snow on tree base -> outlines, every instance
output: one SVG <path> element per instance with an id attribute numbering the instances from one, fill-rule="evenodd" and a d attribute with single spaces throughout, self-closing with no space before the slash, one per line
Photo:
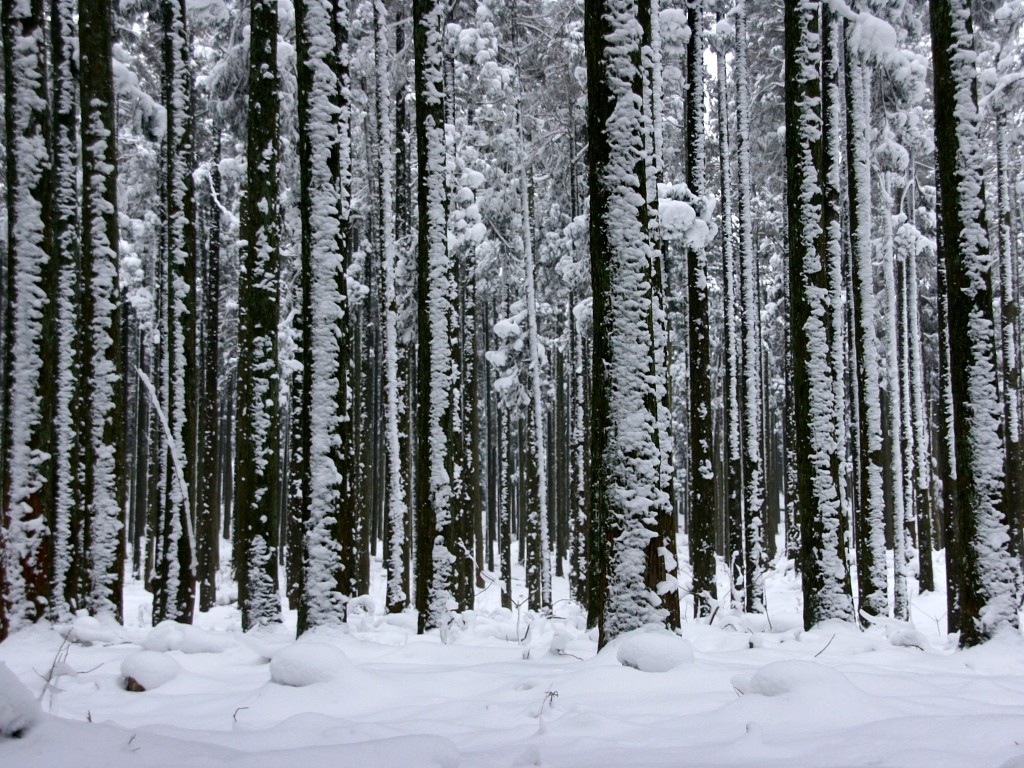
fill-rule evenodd
<path id="1" fill-rule="evenodd" d="M 293 687 L 303 687 L 319 683 L 330 682 L 352 667 L 344 652 L 331 645 L 315 642 L 300 642 L 284 648 L 275 653 L 270 663 L 270 673 L 272 682 Z"/>
<path id="2" fill-rule="evenodd" d="M 139 692 L 149 691 L 159 687 L 173 680 L 180 673 L 181 668 L 174 659 L 164 653 L 143 650 L 125 658 L 121 666 L 121 675 L 125 682 L 126 691 Z"/>
<path id="3" fill-rule="evenodd" d="M 694 659 L 693 647 L 688 641 L 667 630 L 642 628 L 621 636 L 616 641 L 616 658 L 622 665 L 646 672 L 666 672 L 685 664 L 692 663 Z"/>
<path id="4" fill-rule="evenodd" d="M 21 738 L 39 721 L 40 716 L 39 706 L 30 692 L 4 663 L 0 661 L 0 740 L 11 738 Z"/>

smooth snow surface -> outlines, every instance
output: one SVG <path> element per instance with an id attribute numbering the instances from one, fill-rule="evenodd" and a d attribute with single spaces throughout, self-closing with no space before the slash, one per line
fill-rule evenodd
<path id="1" fill-rule="evenodd" d="M 0 662 L 0 741 L 25 734 L 40 718 L 39 706 L 30 692 L 18 678 L 4 663 Z"/>
<path id="2" fill-rule="evenodd" d="M 124 659 L 121 665 L 121 675 L 125 682 L 132 681 L 146 691 L 151 691 L 173 680 L 179 673 L 181 669 L 180 665 L 169 655 L 161 652 L 144 650 L 130 655 Z"/>
<path id="3" fill-rule="evenodd" d="M 870 766 L 1024 766 L 1024 640 L 1006 635 L 971 651 L 957 651 L 945 633 L 943 596 L 913 592 L 913 626 L 881 619 L 866 631 L 835 621 L 808 632 L 800 630 L 800 587 L 790 567 L 774 567 L 766 578 L 769 618 L 718 609 L 712 624 L 686 621 L 678 638 L 661 631 L 638 631 L 620 638 L 601 653 L 561 578 L 553 579 L 555 612 L 549 617 L 500 610 L 497 584 L 479 594 L 477 611 L 462 616 L 443 645 L 436 631 L 418 638 L 413 615 L 384 616 L 384 568 L 374 571 L 374 613 L 353 616 L 347 624 L 294 638 L 294 613 L 279 627 L 242 634 L 234 605 L 198 615 L 196 629 L 149 626 L 149 596 L 137 581 L 129 584 L 124 631 L 78 619 L 88 644 L 65 637 L 47 627 L 30 627 L 0 644 L 0 659 L 30 692 L 14 711 L 31 713 L 37 699 L 46 715 L 20 739 L 0 739 L 1 768 L 214 768 L 277 768 L 502 767 L 525 765 L 600 768 Z M 143 649 L 178 666 L 176 674 L 154 690 L 134 694 L 123 688 L 122 669 Z M 19 690 L 0 667 L 0 729 L 10 729 L 12 692 Z M 516 601 L 526 596 L 520 568 L 514 583 Z"/>

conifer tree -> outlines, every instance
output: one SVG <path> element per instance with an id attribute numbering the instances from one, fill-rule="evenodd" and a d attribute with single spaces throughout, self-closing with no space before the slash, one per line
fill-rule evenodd
<path id="1" fill-rule="evenodd" d="M 235 498 L 235 555 L 243 629 L 281 620 L 277 567 L 278 523 L 281 517 L 278 352 L 280 241 L 278 199 L 279 131 L 278 127 L 279 79 L 277 61 L 278 14 L 276 0 L 251 0 L 247 155 L 247 185 L 243 210 L 244 264 L 239 281 L 238 356 Z"/>
<path id="2" fill-rule="evenodd" d="M 123 564 L 125 553 L 125 529 L 123 515 L 127 479 L 124 473 L 124 449 L 121 335 L 118 252 L 116 109 L 113 81 L 113 10 L 110 0 L 96 0 L 79 6 L 79 28 L 89 32 L 80 36 L 79 68 L 82 162 L 82 254 L 81 319 L 84 337 L 81 373 L 86 424 L 82 450 L 83 493 L 86 521 L 83 539 L 87 553 L 88 581 L 87 607 L 93 614 L 109 614 L 121 621 L 123 608 Z"/>
<path id="3" fill-rule="evenodd" d="M 5 122 L 7 185 L 7 252 L 3 366 L 4 404 L 2 449 L 5 453 L 0 531 L 0 567 L 4 574 L 4 588 L 0 598 L 0 637 L 44 616 L 51 600 L 56 440 L 55 419 L 57 363 L 57 294 L 60 266 L 52 244 L 51 213 L 50 113 L 48 99 L 44 5 L 42 0 L 23 1 L 5 0 L 2 5 L 5 99 Z"/>
<path id="4" fill-rule="evenodd" d="M 955 474 L 950 473 L 955 550 L 947 549 L 947 577 L 958 581 L 960 643 L 965 646 L 978 644 L 1005 627 L 1017 628 L 1019 566 L 1010 553 L 1010 528 L 1005 496 L 1004 410 L 996 385 L 996 333 L 993 308 L 992 270 L 997 267 L 985 227 L 985 201 L 979 140 L 978 78 L 971 4 L 958 0 L 930 0 L 939 208 L 938 254 L 945 268 L 952 443 Z"/>

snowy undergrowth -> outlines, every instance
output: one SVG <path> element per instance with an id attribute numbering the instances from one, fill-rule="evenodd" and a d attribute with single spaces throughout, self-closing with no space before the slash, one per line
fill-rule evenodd
<path id="1" fill-rule="evenodd" d="M 687 621 L 678 638 L 661 631 L 632 633 L 597 654 L 596 636 L 558 578 L 554 582 L 556 605 L 552 617 L 500 609 L 496 585 L 480 594 L 478 610 L 462 617 L 443 645 L 436 633 L 418 638 L 412 615 L 383 616 L 383 570 L 375 573 L 374 612 L 359 612 L 346 627 L 314 632 L 294 641 L 294 614 L 279 628 L 241 634 L 236 608 L 224 605 L 197 617 L 197 627 L 149 626 L 148 596 L 137 583 L 129 586 L 126 628 L 82 618 L 69 628 L 28 628 L 0 645 L 0 658 L 47 713 L 31 728 L 0 722 L 0 734 L 25 730 L 21 738 L 0 740 L 0 767 L 279 766 L 286 760 L 306 768 L 357 766 L 861 766 L 1011 766 L 1024 757 L 1024 640 L 1007 636 L 970 651 L 956 652 L 945 632 L 942 595 L 914 595 L 913 626 L 886 620 L 863 632 L 845 624 L 827 624 L 807 633 L 800 628 L 800 586 L 791 569 L 775 568 L 767 578 L 769 616 L 742 615 L 720 608 L 711 624 Z M 38 716 L 10 679 L 0 687 L 0 720 Z M 152 684 L 144 693 L 127 691 L 124 677 L 132 671 Z M 515 587 L 526 596 L 519 570 Z"/>

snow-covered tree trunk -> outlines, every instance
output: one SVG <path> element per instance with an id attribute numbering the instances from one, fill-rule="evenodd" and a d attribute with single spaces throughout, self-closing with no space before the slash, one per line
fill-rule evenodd
<path id="1" fill-rule="evenodd" d="M 904 466 L 904 522 L 907 570 L 908 577 L 917 577 L 916 562 L 916 536 L 917 526 L 915 500 L 915 473 L 916 453 L 912 404 L 912 382 L 910 362 L 908 291 L 906 275 L 906 251 L 895 245 L 897 274 L 899 317 L 898 321 L 900 330 L 899 343 L 899 366 L 901 413 L 903 417 L 901 438 L 900 442 Z"/>
<path id="2" fill-rule="evenodd" d="M 789 218 L 790 329 L 793 361 L 793 392 L 795 411 L 795 455 L 800 522 L 805 626 L 809 627 L 828 619 L 852 620 L 853 612 L 843 548 L 835 421 L 835 380 L 830 350 L 829 268 L 822 224 L 824 162 L 821 71 L 820 4 L 814 0 L 786 0 L 785 13 L 787 195 Z"/>
<path id="3" fill-rule="evenodd" d="M 907 544 L 903 452 L 901 448 L 903 417 L 899 355 L 899 339 L 898 302 L 894 263 L 891 196 L 888 181 L 883 173 L 881 187 L 882 233 L 880 239 L 880 257 L 883 269 L 885 300 L 885 347 L 888 420 L 887 430 L 891 444 L 889 472 L 892 486 L 893 554 L 894 584 L 893 611 L 896 619 L 909 620 L 910 601 L 907 578 Z"/>
<path id="4" fill-rule="evenodd" d="M 677 539 L 678 523 L 674 502 L 676 492 L 674 432 L 672 426 L 672 399 L 671 376 L 672 359 L 671 336 L 666 301 L 666 262 L 667 246 L 660 223 L 659 188 L 665 177 L 664 92 L 660 0 L 652 0 L 641 5 L 639 19 L 643 28 L 642 46 L 645 69 L 645 109 L 648 117 L 647 121 L 650 169 L 647 176 L 647 202 L 651 212 L 649 226 L 654 249 L 652 271 L 652 302 L 650 319 L 652 354 L 656 369 L 664 372 L 658 383 L 658 409 L 656 441 L 661 455 L 660 469 L 662 486 L 667 489 L 666 505 L 653 511 L 657 522 L 656 537 L 651 540 L 648 550 L 647 586 L 658 594 L 667 613 L 666 625 L 674 629 L 682 623 L 679 596 Z"/>
<path id="5" fill-rule="evenodd" d="M 962 0 L 930 0 L 934 78 L 935 120 L 940 217 L 938 252 L 946 267 L 952 418 L 954 435 L 956 479 L 952 489 L 957 512 L 957 564 L 948 570 L 959 577 L 961 645 L 975 645 L 1004 628 L 1017 628 L 1018 566 L 1009 549 L 1010 529 L 1005 501 L 1005 454 L 1003 428 L 1004 415 L 996 385 L 996 333 L 993 309 L 992 271 L 996 266 L 985 229 L 985 206 L 979 140 L 978 86 L 971 7 Z"/>
<path id="6" fill-rule="evenodd" d="M 334 0 L 300 0 L 296 4 L 296 19 L 300 187 L 299 206 L 302 227 L 300 285 L 301 345 L 304 352 L 299 413 L 301 446 L 304 464 L 299 470 L 302 537 L 303 562 L 297 632 L 344 620 L 345 578 L 338 527 L 341 521 L 342 447 L 340 439 L 339 386 L 346 386 L 346 377 L 340 369 L 344 295 L 338 289 L 344 272 L 343 255 L 339 248 L 341 228 L 339 103 L 338 50 L 333 29 L 338 8 Z"/>
<path id="7" fill-rule="evenodd" d="M 737 286 L 736 262 L 733 245 L 733 209 L 728 84 L 726 69 L 726 52 L 721 33 L 716 51 L 717 65 L 717 108 L 722 220 L 721 235 L 724 283 L 723 305 L 725 381 L 723 394 L 726 510 L 729 536 L 726 557 L 730 575 L 732 607 L 742 609 L 746 599 L 744 540 L 745 536 L 744 515 L 743 453 L 744 439 L 741 402 L 746 393 L 741 391 L 739 368 L 742 360 L 741 309 Z M 719 13 L 719 26 L 721 30 L 721 18 Z"/>
<path id="8" fill-rule="evenodd" d="M 196 248 L 193 125 L 192 110 L 191 41 L 188 35 L 184 0 L 162 0 L 162 87 L 165 116 L 163 199 L 165 221 L 164 248 L 166 263 L 166 312 L 161 336 L 167 378 L 164 388 L 166 399 L 160 404 L 169 424 L 160 446 L 174 469 L 164 489 L 165 497 L 159 506 L 162 517 L 158 520 L 152 620 L 154 624 L 167 619 L 191 623 L 194 607 L 195 583 L 195 543 L 192 528 L 192 495 L 196 462 L 197 415 L 195 281 Z"/>
<path id="9" fill-rule="evenodd" d="M 947 633 L 960 631 L 961 603 L 960 547 L 958 498 L 955 492 L 957 475 L 955 444 L 955 425 L 953 419 L 953 392 L 952 388 L 949 323 L 949 308 L 945 262 L 940 253 L 937 259 L 937 288 L 939 352 L 938 402 L 939 418 L 939 442 L 937 454 L 937 472 L 941 485 L 943 520 L 943 540 L 945 548 L 947 617 Z"/>
<path id="10" fill-rule="evenodd" d="M 823 203 L 822 208 L 822 249 L 827 277 L 829 297 L 826 303 L 828 319 L 828 353 L 831 371 L 833 398 L 832 410 L 833 430 L 833 471 L 839 503 L 839 531 L 838 556 L 845 571 L 843 586 L 853 608 L 849 572 L 846 568 L 850 511 L 846 479 L 849 473 L 847 450 L 850 433 L 847 416 L 846 375 L 847 330 L 846 319 L 847 294 L 844 264 L 843 222 L 843 136 L 845 125 L 842 114 L 844 95 L 841 89 L 842 50 L 844 37 L 842 23 L 838 13 L 822 5 L 822 139 L 823 143 L 822 174 Z"/>
<path id="11" fill-rule="evenodd" d="M 570 486 L 572 493 L 570 500 L 570 551 L 569 558 L 570 580 L 570 596 L 581 603 L 585 600 L 587 572 L 586 533 L 587 521 L 587 511 L 584 433 L 586 429 L 584 393 L 585 387 L 584 379 L 586 367 L 583 352 L 583 337 L 578 316 L 575 296 L 571 291 L 568 310 L 570 345 L 569 367 L 570 371 L 570 409 L 571 413 L 570 440 Z"/>
<path id="12" fill-rule="evenodd" d="M 594 319 L 592 453 L 591 473 L 593 522 L 604 543 L 590 563 L 600 598 L 597 602 L 601 645 L 621 633 L 649 623 L 663 623 L 667 615 L 656 593 L 645 585 L 649 541 L 656 534 L 652 512 L 668 503 L 668 491 L 660 470 L 661 450 L 657 442 L 661 370 L 657 370 L 652 341 L 654 249 L 650 238 L 647 178 L 650 149 L 644 142 L 650 135 L 644 108 L 641 14 L 651 12 L 635 0 L 588 0 L 585 13 L 585 36 L 588 74 L 589 175 L 591 208 L 590 239 Z"/>
<path id="13" fill-rule="evenodd" d="M 754 230 L 752 209 L 753 195 L 751 171 L 750 92 L 747 52 L 747 17 L 745 0 L 740 0 L 735 11 L 736 48 L 734 70 L 737 85 L 736 106 L 737 134 L 737 209 L 739 228 L 739 253 L 741 321 L 741 375 L 743 390 L 743 415 L 744 538 L 745 558 L 744 575 L 746 611 L 759 612 L 765 609 L 765 576 L 767 561 L 765 546 L 765 477 L 762 444 L 764 413 L 762 383 L 762 345 L 757 262 L 753 239 Z"/>
<path id="14" fill-rule="evenodd" d="M 238 383 L 237 387 L 235 504 L 236 566 L 243 629 L 281 621 L 277 563 L 278 523 L 281 516 L 278 347 L 280 244 L 278 169 L 279 141 L 279 80 L 277 58 L 278 13 L 276 0 L 251 0 L 247 156 L 247 186 L 243 212 L 244 247 L 239 285 Z"/>
<path id="15" fill-rule="evenodd" d="M 527 312 L 530 391 L 530 411 L 531 427 L 529 433 L 531 457 L 530 467 L 535 474 L 531 481 L 536 487 L 535 503 L 527 511 L 527 532 L 529 546 L 527 570 L 530 610 L 539 610 L 551 605 L 548 516 L 548 483 L 546 441 L 546 420 L 542 392 L 542 364 L 537 315 L 537 294 L 535 278 L 535 259 L 528 187 L 528 171 L 525 158 L 521 157 L 519 173 L 519 199 L 522 222 L 522 234 Z M 520 114 L 519 120 L 521 152 L 525 152 L 526 143 Z"/>
<path id="16" fill-rule="evenodd" d="M 690 516 L 689 545 L 693 579 L 694 610 L 697 617 L 709 616 L 717 596 L 714 520 L 716 506 L 714 474 L 712 368 L 710 353 L 710 318 L 707 253 L 703 246 L 695 245 L 687 248 L 689 317 L 690 475 Z M 687 4 L 687 17 L 691 32 L 686 58 L 687 84 L 686 114 L 687 168 L 686 180 L 691 194 L 702 198 L 707 192 L 705 172 L 704 81 L 704 0 L 690 0 Z"/>
<path id="17" fill-rule="evenodd" d="M 45 616 L 52 598 L 53 522 L 55 516 L 56 456 L 55 406 L 57 399 L 58 328 L 57 297 L 61 265 L 52 243 L 51 214 L 52 179 L 49 144 L 50 116 L 48 101 L 44 5 L 42 0 L 4 0 L 2 7 L 4 60 L 7 188 L 7 303 L 5 364 L 6 404 L 3 426 L 6 471 L 3 476 L 3 508 L 0 512 L 0 569 L 5 573 L 6 587 L 0 597 L 0 638 Z"/>
<path id="18" fill-rule="evenodd" d="M 435 627 L 447 632 L 452 596 L 452 554 L 448 546 L 451 523 L 452 483 L 453 466 L 449 443 L 452 425 L 452 355 L 450 334 L 451 314 L 451 264 L 447 244 L 448 196 L 446 182 L 447 152 L 445 144 L 445 98 L 443 60 L 443 28 L 447 6 L 439 0 L 414 0 L 413 7 L 419 224 L 417 253 L 418 347 L 417 371 L 418 375 L 417 450 L 419 457 L 415 494 L 417 535 L 416 604 L 419 633 Z"/>
<path id="19" fill-rule="evenodd" d="M 218 523 L 221 513 L 221 460 L 219 440 L 221 435 L 219 427 L 221 326 L 221 206 L 222 182 L 219 167 L 222 150 L 220 130 L 215 128 L 213 159 L 208 171 L 209 194 L 204 198 L 206 240 L 201 259 L 201 296 L 197 296 L 197 313 L 202 320 L 201 353 L 202 366 L 200 374 L 202 396 L 198 414 L 198 463 L 195 495 L 197 578 L 199 585 L 199 610 L 206 613 L 216 605 L 216 577 L 219 561 L 220 532 Z"/>
<path id="20" fill-rule="evenodd" d="M 861 54 L 851 44 L 848 29 L 846 54 L 847 165 L 851 255 L 853 261 L 851 293 L 853 301 L 858 413 L 856 480 L 858 507 L 854 517 L 858 576 L 858 611 L 871 616 L 888 616 L 888 590 L 885 536 L 885 503 L 883 489 L 883 454 L 878 342 L 876 331 L 877 311 L 873 272 L 870 119 L 870 71 Z"/>
<path id="21" fill-rule="evenodd" d="M 80 37 L 79 72 L 82 161 L 82 238 L 81 319 L 84 329 L 81 375 L 87 417 L 82 451 L 84 504 L 88 520 L 84 537 L 87 549 L 89 593 L 86 606 L 93 614 L 109 614 L 121 621 L 125 533 L 123 517 L 127 480 L 123 472 L 124 452 L 120 303 L 118 260 L 116 117 L 112 64 L 113 21 L 111 0 L 97 0 L 79 5 L 79 29 L 89 31 Z"/>
<path id="22" fill-rule="evenodd" d="M 399 354 L 397 331 L 398 321 L 398 306 L 395 282 L 396 249 L 394 199 L 394 131 L 391 113 L 392 90 L 389 69 L 391 65 L 391 50 L 387 33 L 388 15 L 384 0 L 374 0 L 374 13 L 376 96 L 375 106 L 378 129 L 378 147 L 381 242 L 384 289 L 384 317 L 386 470 L 385 512 L 388 546 L 385 556 L 387 575 L 387 608 L 389 612 L 401 612 L 409 602 L 405 587 L 407 581 L 405 527 L 408 513 L 402 472 L 400 441 L 404 409 L 398 368 Z"/>
<path id="23" fill-rule="evenodd" d="M 56 412 L 56 459 L 52 615 L 59 619 L 67 618 L 72 607 L 83 603 L 83 569 L 85 554 L 79 548 L 83 520 L 80 460 L 81 443 L 79 425 L 82 421 L 81 386 L 79 382 L 82 343 L 81 324 L 79 319 L 81 266 L 79 218 L 77 86 L 73 53 L 77 46 L 76 3 L 71 0 L 52 0 L 50 8 L 51 23 L 52 103 L 53 242 L 60 269 L 58 293 L 58 350 Z"/>
<path id="24" fill-rule="evenodd" d="M 1021 508 L 1024 503 L 1024 436 L 1021 423 L 1021 353 L 1019 335 L 1019 282 L 1018 267 L 1013 248 L 1012 205 L 1010 197 L 1010 162 L 1007 119 L 1004 109 L 997 109 L 995 126 L 997 201 L 996 223 L 998 234 L 997 242 L 999 250 L 1001 314 L 1001 338 L 1005 400 L 1006 472 L 1005 507 L 1012 537 L 1011 550 L 1021 554 L 1021 525 L 1024 514 Z"/>
<path id="25" fill-rule="evenodd" d="M 914 511 L 918 552 L 918 583 L 921 592 L 934 590 L 934 569 L 932 559 L 932 458 L 930 446 L 930 428 L 925 380 L 924 354 L 920 314 L 921 295 L 918 280 L 918 259 L 930 246 L 917 227 L 916 191 L 912 188 L 903 191 L 910 213 L 899 215 L 900 224 L 897 230 L 897 247 L 903 262 L 904 285 L 906 378 L 908 438 L 912 448 L 907 457 L 909 467 L 907 496 L 912 500 L 911 507 Z"/>

